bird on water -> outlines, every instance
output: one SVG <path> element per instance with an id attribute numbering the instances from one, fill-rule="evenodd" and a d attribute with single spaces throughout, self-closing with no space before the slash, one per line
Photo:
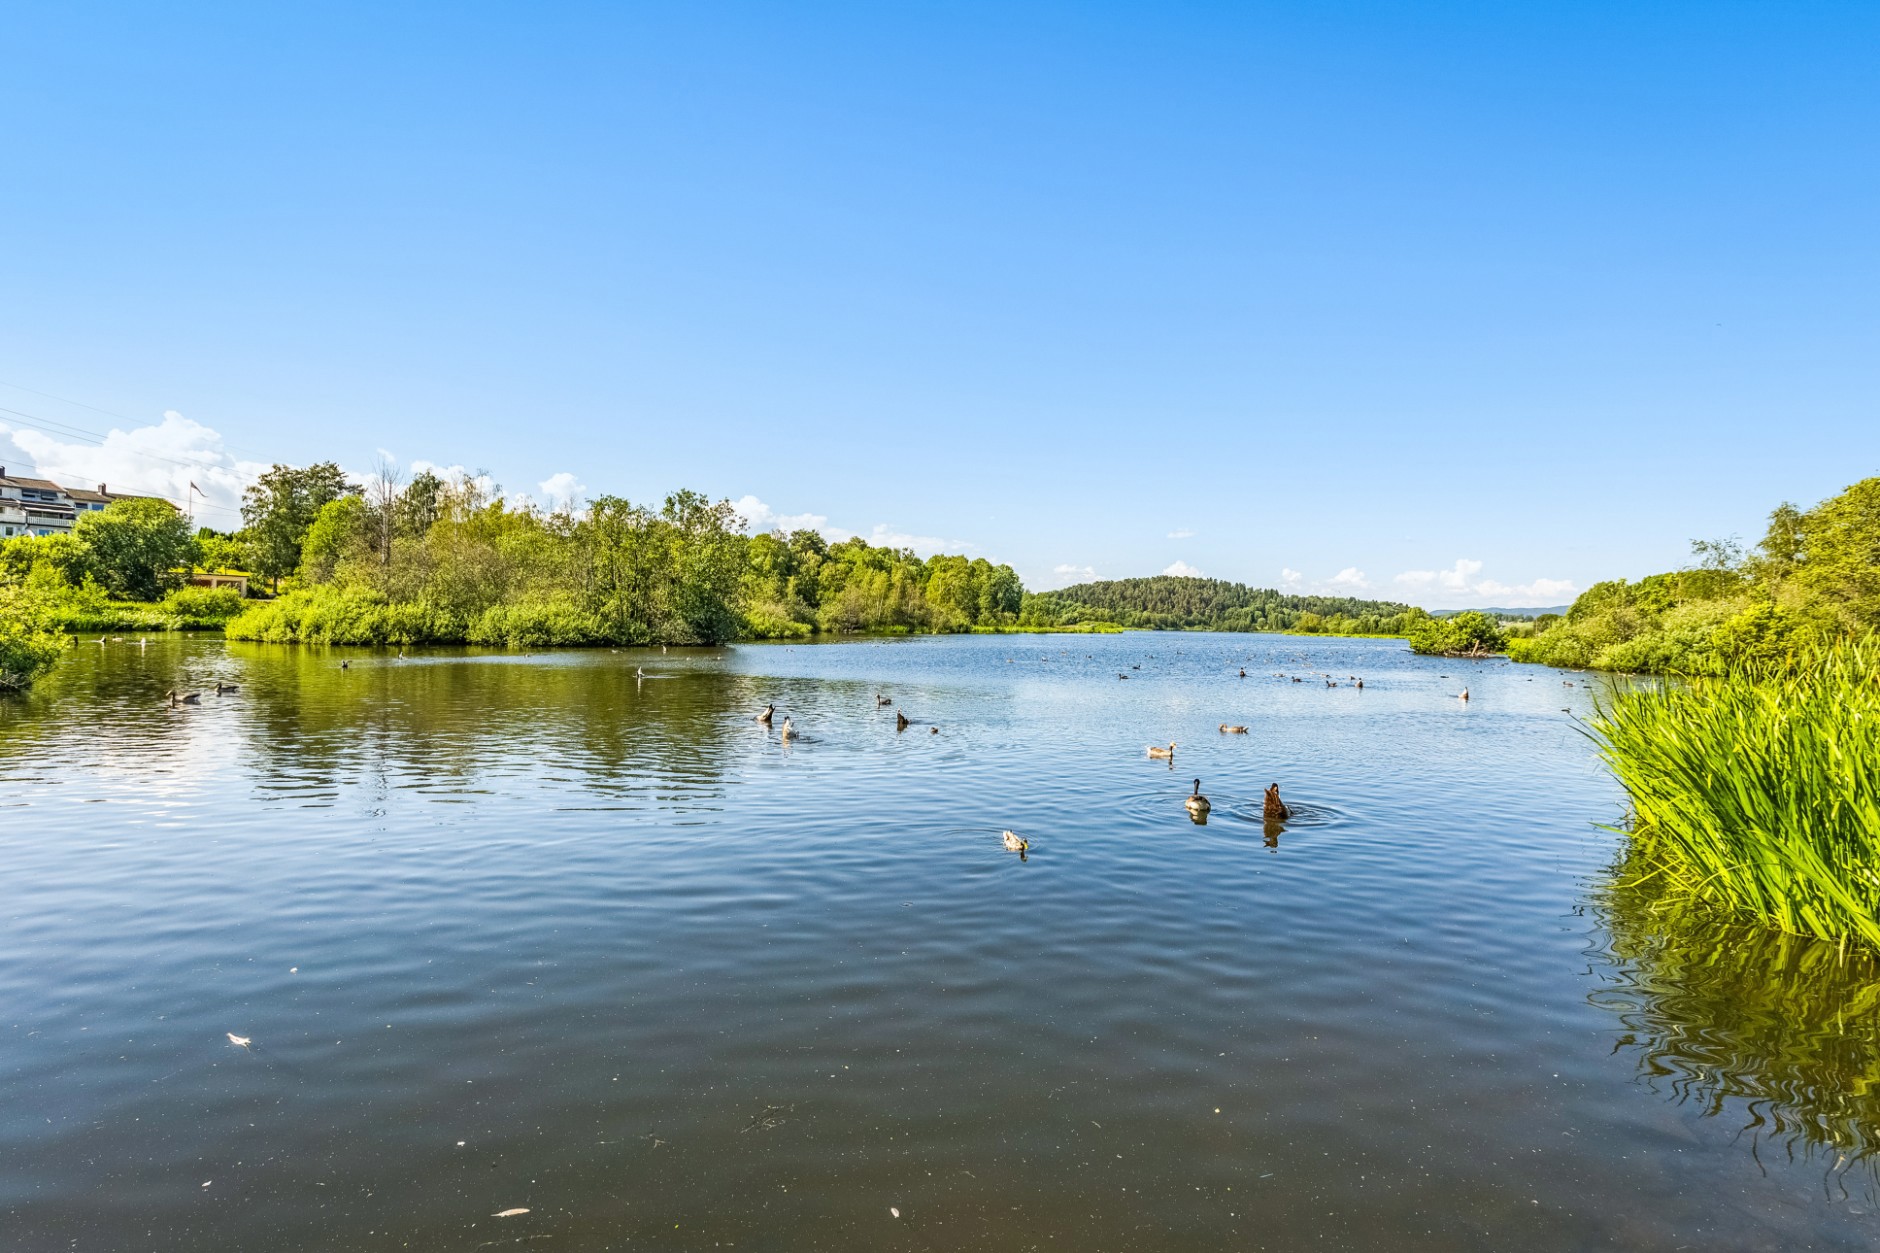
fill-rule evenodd
<path id="1" fill-rule="evenodd" d="M 1211 810 L 1211 803 L 1208 798 L 1200 793 L 1200 781 L 1197 777 L 1194 781 L 1194 789 L 1192 793 L 1184 802 L 1186 808 L 1190 816 L 1198 822 L 1203 821 Z"/>
<path id="2" fill-rule="evenodd" d="M 1265 821 L 1276 822 L 1288 820 L 1291 816 L 1290 808 L 1280 799 L 1278 783 L 1274 783 L 1266 790 L 1263 808 L 1263 817 Z"/>
<path id="3" fill-rule="evenodd" d="M 767 725 L 771 724 L 774 713 L 774 703 L 766 705 L 763 711 L 754 716 L 755 720 L 763 724 Z"/>
<path id="4" fill-rule="evenodd" d="M 1148 757 L 1162 759 L 1172 759 L 1175 753 L 1176 745 L 1173 741 L 1165 748 L 1154 746 L 1148 746 L 1146 750 Z"/>

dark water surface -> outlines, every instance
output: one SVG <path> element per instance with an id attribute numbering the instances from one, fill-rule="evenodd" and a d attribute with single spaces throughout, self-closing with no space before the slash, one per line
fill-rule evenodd
<path id="1" fill-rule="evenodd" d="M 1573 718 L 1588 708 L 1584 675 L 1409 657 L 1398 642 L 1134 633 L 607 653 L 392 655 L 180 641 L 80 646 L 33 694 L 0 705 L 0 1247 L 10 1250 L 779 1249 L 1869 1249 L 1879 1235 L 1871 1146 L 1880 1097 L 1874 970 L 1811 944 L 1696 925 L 1604 888 L 1621 800 Z M 1271 837 L 1258 820 L 1262 788 L 1277 779 L 1298 816 Z M 161 693 L 220 679 L 241 691 L 172 712 Z M 770 699 L 801 729 L 789 746 L 749 717 Z M 1206 827 L 1190 824 L 1181 801 L 1198 774 L 1215 807 Z M 1001 847 L 1004 826 L 1031 838 L 1026 861 Z M 1143 752 L 1174 739 L 1174 768 Z"/>

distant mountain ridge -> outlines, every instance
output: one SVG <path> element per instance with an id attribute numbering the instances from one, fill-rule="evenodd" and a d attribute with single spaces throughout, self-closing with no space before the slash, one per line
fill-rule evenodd
<path id="1" fill-rule="evenodd" d="M 1506 619 L 1531 619 L 1547 614 L 1564 615 L 1568 612 L 1569 606 L 1560 606 L 1535 608 L 1491 607 L 1483 607 L 1476 611 L 1492 617 Z M 1428 611 L 1432 617 L 1451 617 L 1470 610 L 1460 609 L 1437 609 Z"/>
<path id="2" fill-rule="evenodd" d="M 1401 634 L 1407 617 L 1422 617 L 1424 612 L 1402 603 L 1333 596 L 1292 594 L 1215 579 L 1161 575 L 1152 577 L 1089 582 L 1028 597 L 1028 604 L 1040 620 L 1050 619 L 1061 623 L 1108 622 L 1130 627 L 1235 631 L 1274 631 L 1303 630 L 1336 634 Z"/>

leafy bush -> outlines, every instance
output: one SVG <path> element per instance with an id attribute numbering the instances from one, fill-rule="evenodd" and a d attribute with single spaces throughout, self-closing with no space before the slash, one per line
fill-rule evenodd
<path id="1" fill-rule="evenodd" d="M 27 588 L 0 586 L 0 690 L 21 690 L 48 671 L 58 657 L 71 643 L 70 637 L 56 632 L 49 623 L 43 606 Z"/>
<path id="2" fill-rule="evenodd" d="M 521 647 L 582 646 L 603 642 L 603 631 L 596 619 L 566 596 L 551 595 L 490 607 L 471 624 L 465 636 L 470 643 Z"/>
<path id="3" fill-rule="evenodd" d="M 1432 618 L 1413 629 L 1408 638 L 1413 651 L 1425 654 L 1455 654 L 1484 655 L 1501 651 L 1505 643 L 1504 635 L 1494 620 L 1479 611 L 1470 610 L 1445 618 Z"/>
<path id="4" fill-rule="evenodd" d="M 158 608 L 170 616 L 191 626 L 206 627 L 219 627 L 241 612 L 245 603 L 239 592 L 232 588 L 214 588 L 185 586 L 169 593 L 159 604 Z"/>

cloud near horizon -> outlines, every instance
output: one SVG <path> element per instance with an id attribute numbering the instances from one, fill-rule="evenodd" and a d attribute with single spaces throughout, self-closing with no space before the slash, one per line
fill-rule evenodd
<path id="1" fill-rule="evenodd" d="M 1493 579 L 1476 579 L 1485 566 L 1481 560 L 1459 557 L 1450 568 L 1442 570 L 1408 570 L 1393 579 L 1406 594 L 1431 603 L 1424 607 L 1446 608 L 1495 605 L 1500 607 L 1519 608 L 1542 607 L 1571 601 L 1579 590 L 1571 580 L 1538 578 L 1524 584 L 1509 584 Z"/>
<path id="2" fill-rule="evenodd" d="M 202 523 L 223 531 L 239 527 L 242 491 L 269 468 L 266 464 L 240 459 L 225 448 L 220 432 L 166 409 L 160 422 L 127 430 L 112 427 L 98 444 L 67 442 L 46 433 L 0 422 L 0 435 L 22 454 L 12 458 L 0 445 L 0 461 L 10 472 L 46 478 L 68 487 L 93 488 L 102 482 L 112 491 L 157 496 L 204 515 Z M 191 494 L 190 484 L 194 482 L 200 494 Z"/>
<path id="3" fill-rule="evenodd" d="M 732 502 L 734 511 L 744 518 L 753 532 L 814 530 L 831 542 L 839 542 L 860 536 L 873 546 L 911 549 L 924 558 L 942 552 L 971 554 L 978 551 L 978 546 L 967 541 L 905 532 L 888 523 L 878 523 L 866 534 L 830 524 L 827 516 L 813 513 L 781 514 L 760 498 L 748 494 Z"/>
<path id="4" fill-rule="evenodd" d="M 1206 577 L 1201 570 L 1182 560 L 1177 560 L 1161 572 L 1166 576 L 1200 578 Z"/>
<path id="5" fill-rule="evenodd" d="M 553 475 L 537 484 L 550 509 L 572 509 L 586 490 L 586 485 L 578 480 L 574 473 L 563 471 Z"/>

